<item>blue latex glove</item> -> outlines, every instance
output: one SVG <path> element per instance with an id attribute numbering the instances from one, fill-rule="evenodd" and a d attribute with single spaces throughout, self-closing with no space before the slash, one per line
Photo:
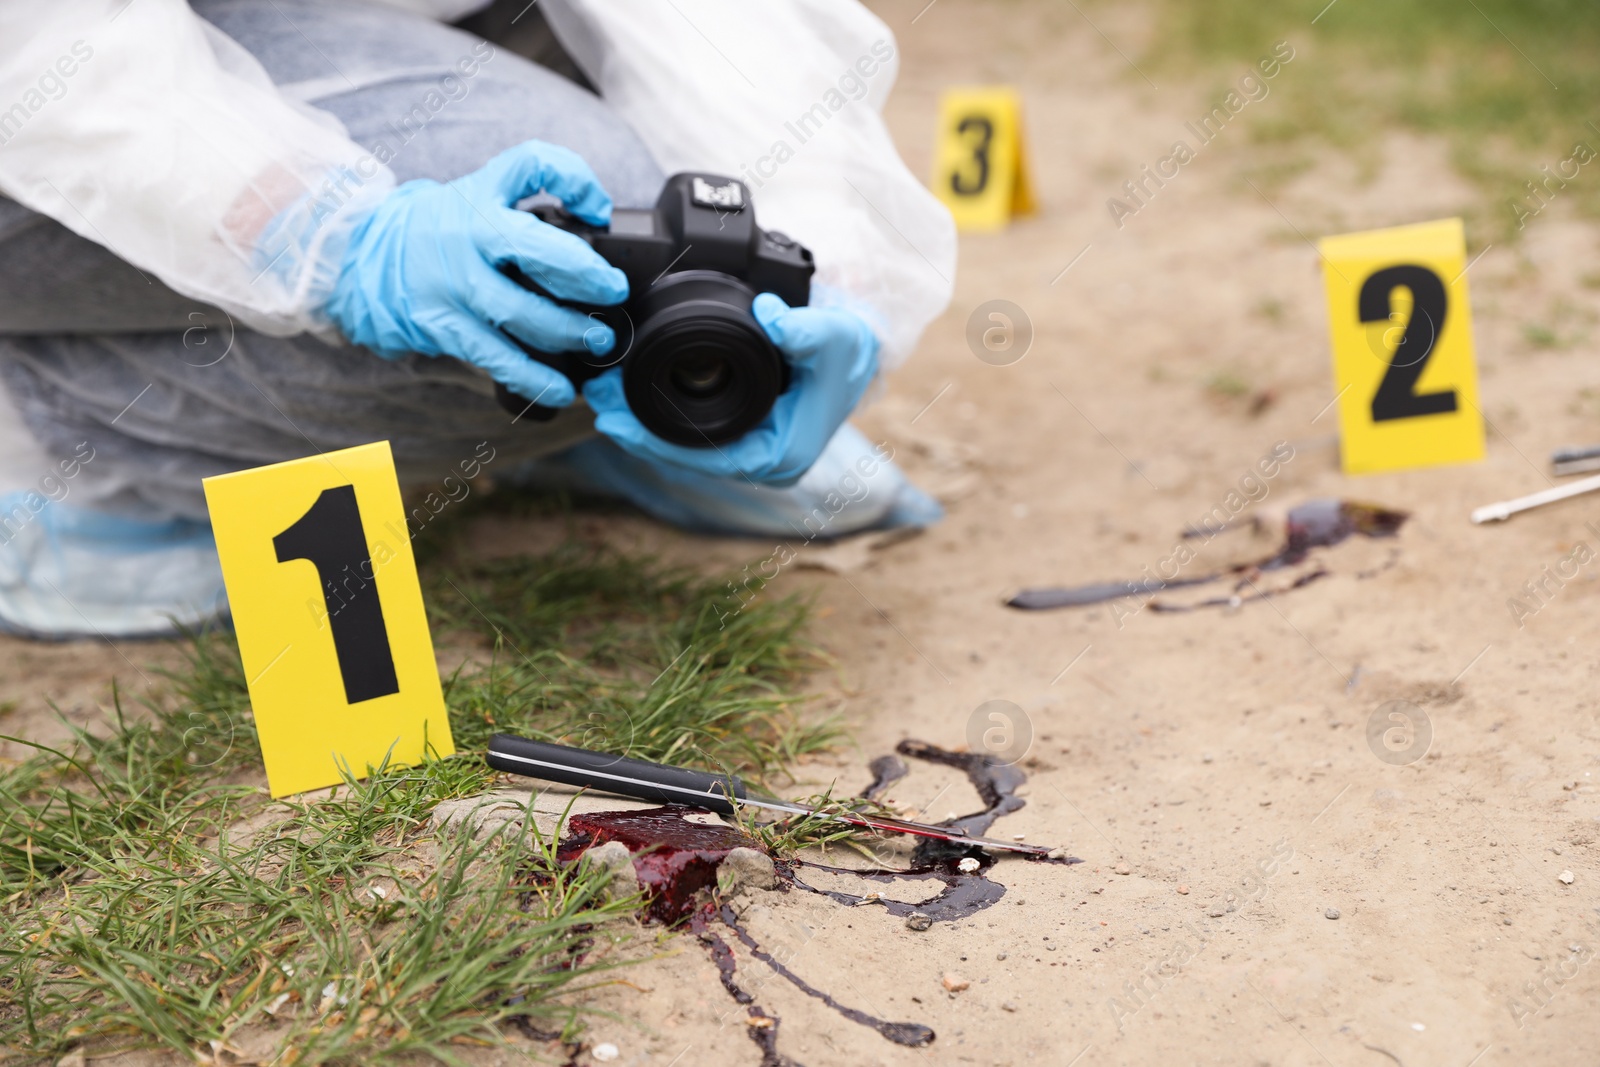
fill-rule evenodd
<path id="1" fill-rule="evenodd" d="M 811 466 L 852 411 L 877 372 L 879 341 L 863 320 L 848 311 L 807 307 L 791 308 L 773 293 L 757 295 L 751 312 L 790 364 L 791 382 L 764 420 L 746 435 L 726 445 L 698 449 L 671 444 L 648 432 L 629 409 L 624 396 L 620 367 L 587 382 L 583 394 L 596 415 L 595 428 L 631 454 L 722 477 L 740 477 L 778 487 L 793 485 Z"/>
<path id="2" fill-rule="evenodd" d="M 574 216 L 597 226 L 610 222 L 612 203 L 588 165 L 572 151 L 533 140 L 502 152 L 479 170 L 447 184 L 415 179 L 398 187 L 354 230 L 327 311 L 348 340 L 391 360 L 413 353 L 454 356 L 479 367 L 520 395 L 547 406 L 564 407 L 575 399 L 573 384 L 561 374 L 531 358 L 504 335 L 508 334 L 539 350 L 607 353 L 616 345 L 613 330 L 579 311 L 561 306 L 518 285 L 496 268 L 511 264 L 559 299 L 602 305 L 618 304 L 628 296 L 626 275 L 605 262 L 586 242 L 511 206 L 541 190 L 558 198 Z"/>

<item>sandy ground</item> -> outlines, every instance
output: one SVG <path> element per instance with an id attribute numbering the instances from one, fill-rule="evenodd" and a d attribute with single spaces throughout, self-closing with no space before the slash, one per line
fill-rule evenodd
<path id="1" fill-rule="evenodd" d="M 953 82 L 1011 81 L 1024 92 L 1043 212 L 1000 235 L 964 238 L 955 303 L 862 425 L 951 501 L 948 520 L 841 575 L 791 568 L 775 588 L 814 590 L 826 621 L 818 633 L 841 667 L 816 685 L 853 723 L 861 749 L 801 769 L 812 783 L 866 784 L 865 760 L 908 736 L 957 747 L 982 702 L 1013 700 L 1032 724 L 1027 805 L 995 830 L 1068 847 L 1087 862 L 1070 868 L 1003 860 L 992 873 L 1007 895 L 972 919 L 915 933 L 877 907 L 844 908 L 805 893 L 755 893 L 746 921 L 807 980 L 854 1007 L 937 1030 L 930 1048 L 902 1049 L 805 997 L 740 954 L 742 978 L 782 1022 L 780 1051 L 803 1064 L 1235 1063 L 1297 1065 L 1589 1063 L 1600 1046 L 1597 761 L 1593 660 L 1600 564 L 1590 563 L 1520 628 L 1506 602 L 1583 541 L 1595 546 L 1600 503 L 1573 501 L 1485 529 L 1467 523 L 1472 506 L 1543 487 L 1550 448 L 1600 440 L 1600 368 L 1585 363 L 1600 297 L 1578 280 L 1597 269 L 1596 234 L 1552 206 L 1515 246 L 1491 246 L 1470 274 L 1490 452 L 1480 465 L 1351 479 L 1338 472 L 1321 279 L 1308 236 L 1456 215 L 1475 201 L 1439 144 L 1395 135 L 1376 139 L 1363 159 L 1329 155 L 1261 197 L 1240 177 L 1258 156 L 1244 129 L 1230 129 L 1119 232 L 1103 204 L 1140 165 L 1160 157 L 1213 85 L 1143 80 L 1106 39 L 1133 55 L 1143 29 L 1136 17 L 1093 9 L 1100 34 L 1068 5 L 1007 4 L 874 2 L 900 38 L 905 66 L 889 120 L 914 170 L 926 172 L 938 89 Z M 1281 441 L 1295 452 L 1270 484 L 1269 508 L 1340 495 L 1413 510 L 1396 543 L 1347 543 L 1321 556 L 1333 576 L 1283 597 L 1222 613 L 1011 612 L 1000 597 L 1021 586 L 1132 577 L 1169 554 L 1181 527 L 1207 514 Z M 590 1041 L 616 1043 L 622 1064 L 755 1065 L 761 1057 L 702 949 L 683 936 L 599 997 Z M 132 684 L 170 649 L 0 644 L 7 731 L 38 728 L 42 693 L 89 715 L 110 674 Z M 969 313 L 995 297 L 1023 306 L 1037 334 L 1025 359 L 1001 368 L 977 360 L 963 337 Z M 1390 700 L 1409 700 L 1431 724 L 1431 746 L 1415 763 L 1381 760 L 1368 742 L 1369 719 Z M 690 540 L 638 519 L 590 532 L 713 565 L 767 554 L 763 546 Z M 893 794 L 938 816 L 978 806 L 958 775 L 921 766 Z M 1204 389 L 1218 371 L 1272 393 L 1264 412 Z M 1558 323 L 1563 344 L 1537 348 L 1523 338 L 1527 323 Z M 940 984 L 947 970 L 972 982 L 953 995 Z M 1241 75 L 1274 41 L 1237 60 Z"/>

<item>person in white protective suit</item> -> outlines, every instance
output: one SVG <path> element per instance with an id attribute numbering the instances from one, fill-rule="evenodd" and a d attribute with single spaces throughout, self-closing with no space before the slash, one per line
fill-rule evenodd
<path id="1" fill-rule="evenodd" d="M 0 631 L 46 637 L 156 635 L 227 612 L 200 481 L 207 476 L 383 439 L 392 443 L 403 485 L 420 493 L 461 471 L 616 496 L 686 528 L 794 539 L 937 520 L 940 509 L 844 421 L 872 380 L 904 359 L 949 298 L 956 243 L 949 215 L 904 167 L 879 116 L 899 62 L 892 31 L 854 0 L 549 0 L 488 6 L 481 0 L 61 0 L 0 6 Z M 519 348 L 604 354 L 619 342 L 610 329 L 564 304 L 620 302 L 628 280 L 580 240 L 516 208 L 555 198 L 578 220 L 604 224 L 614 207 L 651 207 L 667 175 L 685 170 L 725 174 L 745 181 L 764 229 L 784 231 L 815 253 L 811 305 L 791 308 L 769 293 L 751 311 L 790 366 L 790 384 L 761 425 L 723 448 L 685 448 L 657 439 L 631 415 L 611 374 L 577 385 Z M 496 382 L 559 412 L 551 421 L 516 420 L 495 402 Z M 507 267 L 539 279 L 553 300 L 510 282 Z"/>

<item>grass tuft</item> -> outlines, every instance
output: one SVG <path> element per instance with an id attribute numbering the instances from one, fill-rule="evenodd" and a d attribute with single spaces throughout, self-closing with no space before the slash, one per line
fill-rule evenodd
<path id="1" fill-rule="evenodd" d="M 730 614 L 724 583 L 600 549 L 567 546 L 545 557 L 520 557 L 470 565 L 440 574 L 432 598 L 435 632 L 492 634 L 489 660 L 471 662 L 449 682 L 447 693 L 457 745 L 484 748 L 491 733 L 501 731 L 658 761 L 743 772 L 765 780 L 800 757 L 832 745 L 840 736 L 832 723 L 813 723 L 800 717 L 792 685 L 817 659 L 802 641 L 809 608 L 796 598 L 764 598 Z"/>
<path id="2" fill-rule="evenodd" d="M 739 816 L 740 827 L 758 841 L 765 851 L 785 859 L 809 848 L 823 848 L 835 844 L 843 844 L 870 858 L 878 858 L 867 845 L 884 838 L 879 832 L 846 823 L 829 816 L 856 815 L 895 817 L 882 803 L 861 797 L 834 798 L 831 790 L 802 799 L 797 802 L 814 809 L 811 813 L 786 816 L 773 821 L 761 822 L 762 812 L 754 808 L 744 809 Z"/>
<path id="3" fill-rule="evenodd" d="M 729 616 L 718 583 L 646 560 L 569 545 L 542 557 L 480 562 L 434 551 L 424 575 L 436 634 L 461 662 L 445 688 L 458 756 L 406 768 L 385 766 L 337 788 L 273 803 L 265 794 L 243 672 L 231 634 L 193 634 L 186 668 L 165 674 L 164 695 L 127 715 L 114 689 L 108 721 L 0 771 L 0 1062 L 48 1062 L 80 1044 L 96 1055 L 122 1048 L 158 1047 L 209 1061 L 224 1051 L 284 1064 L 369 1063 L 407 1053 L 455 1064 L 464 1046 L 500 1042 L 509 1022 L 571 1034 L 580 1019 L 571 995 L 626 961 L 634 902 L 606 895 L 603 871 L 555 863 L 553 841 L 518 833 L 434 835 L 428 817 L 439 801 L 481 793 L 494 777 L 478 756 L 491 732 L 501 731 L 767 778 L 836 739 L 834 729 L 802 719 L 798 683 L 816 659 L 804 644 L 805 603 L 766 597 Z"/>

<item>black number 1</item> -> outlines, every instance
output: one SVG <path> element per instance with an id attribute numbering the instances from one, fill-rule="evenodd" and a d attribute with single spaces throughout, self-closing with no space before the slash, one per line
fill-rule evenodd
<path id="1" fill-rule="evenodd" d="M 976 179 L 969 185 L 964 183 L 962 171 L 958 170 L 951 174 L 951 190 L 961 196 L 975 196 L 983 192 L 989 182 L 990 168 L 989 152 L 994 133 L 993 124 L 989 118 L 981 116 L 967 116 L 957 126 L 958 133 L 965 135 L 974 130 L 978 137 L 969 139 L 973 160 L 977 166 Z"/>
<path id="2" fill-rule="evenodd" d="M 1453 412 L 1458 409 L 1456 392 L 1451 390 L 1419 395 L 1414 389 L 1441 333 L 1448 309 L 1447 291 L 1439 275 L 1424 266 L 1403 265 L 1378 270 L 1364 282 L 1358 297 L 1359 320 L 1364 324 L 1391 318 L 1393 290 L 1404 286 L 1414 296 L 1411 316 L 1370 405 L 1374 422 Z"/>
<path id="3" fill-rule="evenodd" d="M 304 559 L 314 564 L 321 584 L 348 704 L 354 704 L 399 692 L 399 685 L 353 484 L 325 489 L 302 517 L 272 540 L 280 563 Z"/>

